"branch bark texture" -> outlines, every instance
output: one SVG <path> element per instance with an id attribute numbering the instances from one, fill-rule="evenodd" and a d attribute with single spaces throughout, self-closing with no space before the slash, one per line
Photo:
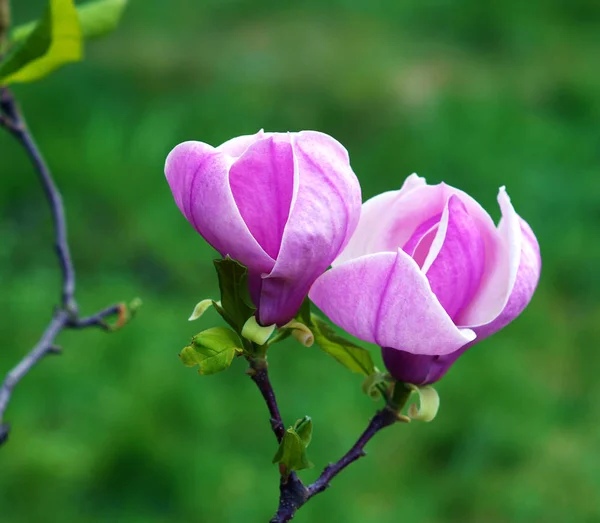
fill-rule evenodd
<path id="1" fill-rule="evenodd" d="M 315 482 L 306 486 L 293 471 L 287 478 L 280 477 L 280 494 L 278 510 L 269 523 L 285 523 L 292 520 L 298 510 L 314 496 L 324 491 L 330 486 L 330 482 L 341 472 L 350 465 L 366 454 L 364 449 L 367 444 L 380 430 L 393 424 L 400 420 L 395 408 L 387 406 L 377 412 L 356 442 L 346 454 L 336 462 L 328 465 Z M 279 443 L 282 439 L 286 429 L 281 417 L 274 390 L 269 378 L 266 358 L 255 360 L 249 359 L 250 366 L 248 373 L 257 386 L 267 405 L 270 415 L 271 427 Z"/>
<path id="2" fill-rule="evenodd" d="M 89 327 L 97 327 L 107 330 L 115 329 L 105 321 L 110 317 L 118 315 L 117 328 L 124 323 L 126 310 L 124 304 L 115 304 L 88 317 L 80 317 L 75 296 L 75 269 L 72 261 L 68 242 L 66 218 L 61 194 L 44 159 L 31 134 L 13 95 L 6 87 L 0 89 L 0 127 L 4 128 L 21 144 L 32 163 L 49 204 L 54 224 L 55 236 L 54 244 L 60 267 L 62 283 L 61 288 L 60 304 L 56 309 L 49 324 L 38 342 L 6 376 L 0 388 L 0 445 L 6 442 L 10 428 L 8 424 L 3 422 L 4 415 L 16 386 L 29 372 L 40 361 L 47 355 L 60 352 L 54 343 L 63 329 L 81 329 Z M 2 32 L 2 21 L 7 20 L 8 4 L 5 0 L 0 0 L 0 36 Z"/>

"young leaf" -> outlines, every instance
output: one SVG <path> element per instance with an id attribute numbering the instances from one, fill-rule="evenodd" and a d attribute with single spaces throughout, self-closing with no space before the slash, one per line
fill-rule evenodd
<path id="1" fill-rule="evenodd" d="M 43 77 L 66 63 L 78 61 L 82 59 L 82 41 L 81 28 L 73 0 L 50 0 L 46 12 L 42 18 L 35 26 L 27 38 L 12 48 L 7 57 L 0 65 L 0 84 L 4 85 L 16 82 L 31 82 Z"/>
<path id="2" fill-rule="evenodd" d="M 315 343 L 324 351 L 333 357 L 339 362 L 351 371 L 368 376 L 376 370 L 370 354 L 367 350 L 352 343 L 336 333 L 326 322 L 314 314 L 311 314 L 311 319 L 310 326 L 315 338 Z"/>
<path id="3" fill-rule="evenodd" d="M 190 367 L 198 365 L 200 374 L 207 375 L 216 373 L 226 369 L 230 366 L 234 356 L 240 350 L 241 342 L 236 333 L 225 327 L 216 327 L 205 330 L 193 337 L 191 345 L 184 348 L 179 355 L 184 365 Z"/>
<path id="4" fill-rule="evenodd" d="M 312 437 L 312 432 L 313 428 L 312 419 L 308 416 L 304 416 L 304 418 L 297 420 L 293 427 L 294 431 L 298 434 L 305 447 L 308 447 L 311 441 Z"/>
<path id="5" fill-rule="evenodd" d="M 362 391 L 373 399 L 377 400 L 381 397 L 381 393 L 382 387 L 385 387 L 389 382 L 389 375 L 380 371 L 375 368 L 375 371 L 366 377 L 362 385 Z"/>
<path id="6" fill-rule="evenodd" d="M 312 421 L 308 416 L 300 420 L 298 420 L 294 426 L 287 429 L 281 442 L 276 454 L 273 459 L 273 463 L 279 463 L 281 472 L 284 477 L 288 477 L 291 472 L 305 469 L 312 468 L 313 464 L 308 460 L 306 449 L 310 442 L 312 431 Z"/>
<path id="7" fill-rule="evenodd" d="M 227 258 L 215 260 L 214 263 L 217 272 L 221 294 L 221 307 L 214 307 L 236 331 L 240 332 L 248 319 L 254 314 L 255 310 L 249 295 L 247 277 L 248 272 L 246 267 L 231 258 Z M 221 312 L 224 311 L 225 315 Z"/>
<path id="8" fill-rule="evenodd" d="M 116 29 L 122 16 L 128 0 L 97 0 L 78 5 L 76 8 L 84 39 L 89 39 L 99 37 L 109 33 Z M 23 40 L 28 37 L 35 27 L 37 22 L 33 21 L 15 28 L 11 34 L 11 41 L 15 43 Z"/>

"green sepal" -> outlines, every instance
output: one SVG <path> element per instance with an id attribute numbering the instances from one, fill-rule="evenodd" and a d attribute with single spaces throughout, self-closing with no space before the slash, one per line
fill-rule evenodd
<path id="1" fill-rule="evenodd" d="M 267 326 L 263 326 L 257 323 L 255 316 L 251 316 L 245 323 L 242 329 L 241 334 L 242 338 L 246 339 L 249 341 L 258 345 L 262 345 L 266 344 L 276 328 L 275 324 Z"/>
<path id="2" fill-rule="evenodd" d="M 310 417 L 306 416 L 298 421 L 291 427 L 287 429 L 281 442 L 276 454 L 273 459 L 273 463 L 279 463 L 281 475 L 286 479 L 292 471 L 297 471 L 311 468 L 314 466 L 308 458 L 306 450 L 312 438 L 312 421 Z"/>
<path id="3" fill-rule="evenodd" d="M 297 420 L 293 427 L 293 428 L 298 435 L 302 441 L 305 447 L 308 447 L 310 443 L 312 438 L 312 434 L 313 426 L 312 420 L 309 416 L 305 416 L 301 419 Z"/>
<path id="4" fill-rule="evenodd" d="M 391 380 L 389 374 L 382 372 L 375 368 L 374 372 L 367 376 L 363 382 L 362 387 L 363 392 L 374 400 L 380 399 L 382 394 L 382 390 L 385 390 L 388 386 Z"/>
<path id="5" fill-rule="evenodd" d="M 0 64 L 0 85 L 5 85 L 16 82 L 30 82 L 40 79 L 66 63 L 80 61 L 83 55 L 82 33 L 76 9 L 73 0 L 49 0 L 48 6 L 44 15 L 33 27 L 26 38 L 11 47 L 6 57 Z"/>
<path id="6" fill-rule="evenodd" d="M 254 313 L 256 309 L 253 305 L 249 294 L 247 277 L 249 272 L 245 266 L 227 256 L 226 258 L 214 260 L 214 264 L 217 272 L 221 295 L 220 306 L 214 304 L 215 308 L 221 315 L 232 327 L 237 332 L 240 334 L 246 322 Z"/>
<path id="7" fill-rule="evenodd" d="M 315 342 L 322 350 L 332 356 L 340 363 L 350 370 L 356 373 L 368 376 L 375 372 L 375 367 L 369 351 L 347 340 L 335 332 L 326 322 L 316 315 L 311 313 L 309 326 L 314 334 Z"/>
<path id="8" fill-rule="evenodd" d="M 90 39 L 103 36 L 115 30 L 119 23 L 128 1 L 129 0 L 95 0 L 76 6 L 76 9 L 82 33 L 83 39 Z M 17 43 L 22 41 L 29 36 L 36 27 L 37 21 L 33 21 L 28 23 L 18 26 L 11 32 L 11 43 Z"/>
<path id="9" fill-rule="evenodd" d="M 303 302 L 296 316 L 296 319 L 301 322 L 310 327 L 311 319 L 311 303 L 308 297 L 306 297 Z"/>
<path id="10" fill-rule="evenodd" d="M 191 367 L 197 365 L 199 366 L 199 374 L 206 375 L 214 374 L 229 368 L 236 353 L 241 352 L 241 341 L 236 333 L 226 327 L 214 327 L 201 332 L 193 337 L 191 345 L 184 348 L 179 355 L 184 365 Z"/>

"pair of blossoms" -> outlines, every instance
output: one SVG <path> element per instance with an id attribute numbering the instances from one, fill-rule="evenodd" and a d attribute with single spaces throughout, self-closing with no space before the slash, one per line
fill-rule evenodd
<path id="1" fill-rule="evenodd" d="M 361 204 L 361 187 L 350 166 L 347 150 L 330 136 L 318 132 L 260 133 L 234 138 L 215 148 L 202 142 L 188 141 L 175 147 L 166 160 L 165 173 L 176 203 L 186 218 L 214 249 L 248 266 L 249 289 L 259 324 L 282 326 L 295 317 L 306 295 L 337 325 L 359 339 L 381 346 L 387 371 L 398 380 L 420 386 L 439 380 L 466 349 L 507 325 L 521 313 L 531 299 L 539 279 L 541 262 L 538 243 L 530 227 L 515 211 L 503 187 L 497 194 L 502 216 L 497 228 L 488 213 L 470 196 L 445 184 L 430 185 L 413 173 L 398 190 L 382 193 Z"/>

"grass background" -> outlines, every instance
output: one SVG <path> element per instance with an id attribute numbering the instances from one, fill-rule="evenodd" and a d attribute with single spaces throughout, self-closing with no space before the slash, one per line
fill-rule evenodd
<path id="1" fill-rule="evenodd" d="M 61 335 L 64 356 L 46 360 L 19 385 L 6 416 L 13 426 L 10 444 L 0 450 L 0 518 L 3 523 L 105 522 L 148 523 L 267 521 L 276 507 L 277 473 L 270 461 L 275 451 L 264 406 L 239 361 L 225 374 L 204 378 L 179 363 L 177 353 L 195 332 L 219 322 L 214 312 L 193 325 L 185 321 L 198 299 L 217 296 L 211 252 L 176 209 L 161 170 L 167 153 L 176 143 L 193 138 L 217 145 L 232 136 L 266 130 L 319 129 L 345 143 L 366 197 L 397 187 L 414 170 L 432 182 L 444 181 L 472 193 L 497 220 L 496 189 L 505 184 L 515 206 L 538 235 L 544 263 L 541 283 L 529 308 L 513 325 L 469 351 L 438 386 L 443 405 L 435 423 L 388 428 L 369 447 L 369 455 L 337 479 L 333 487 L 301 510 L 297 522 L 521 523 L 591 523 L 600 521 L 600 380 L 600 305 L 600 72 L 600 4 L 595 0 L 481 2 L 477 0 L 308 0 L 301 2 L 222 0 L 132 1 L 121 27 L 111 37 L 88 44 L 86 62 L 66 68 L 39 83 L 15 87 L 34 133 L 55 174 L 65 199 L 81 309 L 86 314 L 115 301 L 141 297 L 145 303 L 136 321 L 115 335 L 89 331 Z M 27 158 L 6 133 L 0 134 L 0 334 L 0 372 L 7 372 L 36 341 L 48 321 L 60 290 L 48 207 Z M 290 342 L 277 347 L 270 356 L 272 377 L 287 424 L 308 413 L 316 426 L 309 454 L 316 468 L 301 475 L 311 481 L 328 461 L 338 458 L 355 441 L 376 406 L 360 392 L 360 381 L 315 348 L 303 349 Z M 12 2 L 17 22 L 35 18 L 43 9 L 43 1 Z"/>

